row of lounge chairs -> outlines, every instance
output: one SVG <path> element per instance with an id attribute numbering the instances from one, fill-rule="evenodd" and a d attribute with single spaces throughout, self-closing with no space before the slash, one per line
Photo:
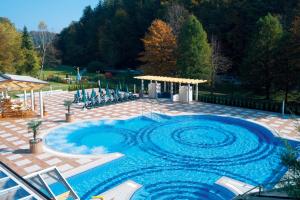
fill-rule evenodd
<path id="1" fill-rule="evenodd" d="M 93 89 L 91 94 L 90 96 L 87 92 L 86 95 L 84 90 L 81 95 L 79 91 L 78 90 L 76 94 L 74 94 L 74 99 L 73 103 L 83 103 L 83 108 L 93 108 L 102 106 L 110 104 L 128 101 L 137 99 L 138 97 L 130 92 L 127 92 L 109 89 L 103 90 L 105 89 L 101 89 L 101 92 L 96 93 L 94 89 Z"/>

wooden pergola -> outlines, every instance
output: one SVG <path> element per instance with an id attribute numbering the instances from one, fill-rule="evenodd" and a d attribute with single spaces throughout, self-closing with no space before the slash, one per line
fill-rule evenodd
<path id="1" fill-rule="evenodd" d="M 138 76 L 134 77 L 134 78 L 142 80 L 157 81 L 165 82 L 176 83 L 191 84 L 195 84 L 206 83 L 207 81 L 208 80 L 196 79 L 179 78 L 170 77 L 158 76 L 151 76 L 145 75 L 147 76 Z"/>
<path id="2" fill-rule="evenodd" d="M 191 84 L 196 86 L 196 100 L 198 100 L 198 84 L 207 83 L 207 80 L 197 79 L 178 78 L 172 77 L 156 76 L 146 75 L 144 76 L 137 76 L 133 78 L 141 80 L 141 90 L 144 91 L 144 80 L 151 81 L 149 82 L 155 81 L 155 83 L 160 82 L 164 82 L 164 90 L 166 87 L 166 83 L 170 83 L 170 89 L 171 97 L 173 94 L 173 83 L 178 83 L 179 85 L 183 84 L 187 84 L 189 89 Z"/>
<path id="3" fill-rule="evenodd" d="M 39 97 L 40 115 L 42 119 L 43 117 L 43 103 L 42 88 L 48 85 L 49 85 L 49 83 L 45 81 L 40 80 L 33 77 L 27 76 L 16 75 L 6 74 L 0 74 L 0 91 L 4 97 L 8 97 L 7 92 L 12 91 L 23 91 L 24 93 L 24 104 L 27 105 L 27 91 L 31 91 L 31 108 L 33 112 L 35 110 L 34 105 L 34 90 L 38 90 L 39 92 Z"/>

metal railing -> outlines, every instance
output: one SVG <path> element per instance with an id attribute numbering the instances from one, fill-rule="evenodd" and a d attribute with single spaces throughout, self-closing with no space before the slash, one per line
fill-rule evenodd
<path id="1" fill-rule="evenodd" d="M 245 98 L 228 96 L 208 95 L 199 95 L 198 97 L 199 101 L 207 103 L 219 104 L 224 105 L 254 109 L 268 111 L 281 113 L 282 111 L 282 102 L 278 101 L 270 100 L 255 99 L 249 98 Z M 290 102 L 285 106 L 288 106 L 292 112 L 299 116 L 300 113 L 300 103 L 294 102 Z"/>
<path id="2" fill-rule="evenodd" d="M 257 197 L 280 198 L 285 199 L 297 199 L 300 197 L 290 196 L 286 193 L 286 192 L 285 188 L 287 184 L 289 185 L 294 184 L 292 183 L 296 181 L 295 180 L 287 179 L 274 183 L 276 182 L 272 182 L 264 185 L 259 185 L 252 188 L 244 193 L 237 196 L 232 199 L 235 200 L 245 200 L 250 198 L 254 196 Z M 279 195 L 271 194 L 271 192 L 280 192 L 286 194 L 284 195 Z"/>

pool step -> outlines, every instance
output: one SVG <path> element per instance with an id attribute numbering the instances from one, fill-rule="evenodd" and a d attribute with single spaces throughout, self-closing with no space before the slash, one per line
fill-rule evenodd
<path id="1" fill-rule="evenodd" d="M 234 193 L 236 195 L 245 194 L 243 193 L 247 192 L 252 189 L 256 187 L 254 186 L 249 184 L 233 179 L 230 178 L 225 176 L 222 176 L 222 177 L 215 182 L 215 183 L 228 189 Z M 259 189 L 255 189 L 251 192 L 257 192 L 258 190 Z"/>
<path id="2" fill-rule="evenodd" d="M 144 118 L 145 117 L 153 121 L 161 123 L 168 121 L 170 118 L 170 117 L 163 115 L 151 112 L 152 113 L 148 113 L 144 114 Z"/>
<path id="3" fill-rule="evenodd" d="M 134 182 L 134 181 L 129 180 L 125 182 L 97 196 L 101 196 L 105 199 L 111 200 L 109 199 L 118 200 L 128 200 L 131 198 L 135 191 L 142 187 L 140 184 Z"/>

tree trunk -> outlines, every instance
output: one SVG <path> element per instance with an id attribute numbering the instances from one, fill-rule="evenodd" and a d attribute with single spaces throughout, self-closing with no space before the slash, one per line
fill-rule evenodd
<path id="1" fill-rule="evenodd" d="M 215 84 L 215 77 L 214 72 L 212 72 L 211 77 L 211 85 L 210 92 L 212 96 L 214 94 Z"/>
<path id="2" fill-rule="evenodd" d="M 266 85 L 266 99 L 269 100 L 270 98 L 270 91 L 271 85 L 269 81 Z"/>

